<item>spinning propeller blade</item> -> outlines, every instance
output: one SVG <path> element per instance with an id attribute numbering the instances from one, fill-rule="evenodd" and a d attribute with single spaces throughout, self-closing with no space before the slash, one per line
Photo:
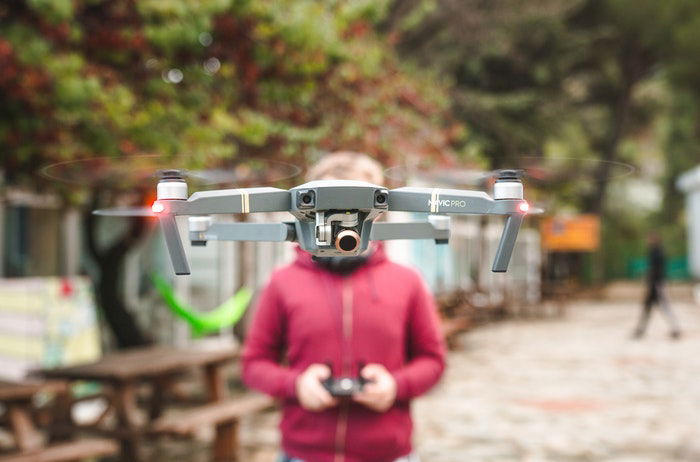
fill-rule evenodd
<path id="1" fill-rule="evenodd" d="M 91 214 L 102 216 L 121 217 L 155 217 L 156 215 L 150 208 L 144 207 L 116 207 L 112 208 L 108 208 L 95 210 Z"/>
<path id="2" fill-rule="evenodd" d="M 127 192 L 135 190 L 153 187 L 161 178 L 175 175 L 181 178 L 186 178 L 196 188 L 207 186 L 234 186 L 239 187 L 263 185 L 285 180 L 297 176 L 302 170 L 298 167 L 281 161 L 264 159 L 240 157 L 219 162 L 215 168 L 196 170 L 184 168 L 191 165 L 187 158 L 172 158 L 165 156 L 147 154 L 115 157 L 95 157 L 56 163 L 41 168 L 39 173 L 48 179 L 75 186 Z"/>

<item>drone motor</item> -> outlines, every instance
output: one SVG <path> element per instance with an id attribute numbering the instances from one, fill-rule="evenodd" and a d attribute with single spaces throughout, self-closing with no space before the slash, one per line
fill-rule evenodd
<path id="1" fill-rule="evenodd" d="M 185 181 L 183 172 L 179 170 L 163 170 L 159 172 L 160 179 L 157 185 L 157 200 L 187 200 L 188 196 L 188 189 Z"/>
<path id="2" fill-rule="evenodd" d="M 509 199 L 522 200 L 524 196 L 523 193 L 523 186 L 521 180 L 522 171 L 512 170 L 508 170 L 503 170 L 499 171 L 494 187 L 494 200 L 500 200 Z"/>

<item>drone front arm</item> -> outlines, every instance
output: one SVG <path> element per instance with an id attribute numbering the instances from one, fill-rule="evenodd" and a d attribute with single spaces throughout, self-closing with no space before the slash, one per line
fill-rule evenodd
<path id="1" fill-rule="evenodd" d="M 405 187 L 389 191 L 388 205 L 389 211 L 421 212 L 435 214 L 453 214 L 457 215 L 470 214 L 507 215 L 507 220 L 498 247 L 492 268 L 492 272 L 506 272 L 515 244 L 516 239 L 527 208 L 522 205 L 527 203 L 521 199 L 503 199 L 495 200 L 485 193 L 479 191 L 459 190 L 436 188 L 425 188 Z"/>
<path id="2" fill-rule="evenodd" d="M 262 187 L 260 188 L 231 189 L 195 192 L 186 201 L 178 200 L 160 200 L 156 202 L 164 205 L 164 211 L 176 215 L 201 215 L 246 213 L 288 211 L 292 205 L 289 191 L 276 188 Z"/>
<path id="3" fill-rule="evenodd" d="M 175 273 L 179 275 L 190 275 L 190 270 L 176 221 L 176 215 L 201 215 L 288 211 L 291 204 L 290 191 L 274 188 L 264 187 L 262 188 L 232 189 L 197 192 L 193 194 L 186 200 L 164 198 L 160 197 L 153 205 L 153 211 L 157 215 L 162 226 L 166 243 L 171 259 Z"/>
<path id="4" fill-rule="evenodd" d="M 396 211 L 456 214 L 486 214 L 493 213 L 495 201 L 485 193 L 480 191 L 456 190 L 437 188 L 427 188 L 405 187 L 389 190 L 388 205 L 388 211 Z"/>

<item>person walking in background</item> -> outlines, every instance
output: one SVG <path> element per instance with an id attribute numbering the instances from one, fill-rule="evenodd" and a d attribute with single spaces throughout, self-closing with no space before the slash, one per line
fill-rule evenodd
<path id="1" fill-rule="evenodd" d="M 677 319 L 671 308 L 665 289 L 665 257 L 661 243 L 660 236 L 656 233 L 651 233 L 648 239 L 649 247 L 648 256 L 647 293 L 645 298 L 637 327 L 634 333 L 634 338 L 638 339 L 644 337 L 651 314 L 652 306 L 657 305 L 667 318 L 671 329 L 670 334 L 672 338 L 677 339 L 681 337 L 681 330 Z"/>
<path id="2" fill-rule="evenodd" d="M 313 257 L 298 247 L 296 261 L 275 271 L 260 297 L 245 341 L 242 358 L 244 382 L 249 386 L 282 400 L 282 462 L 415 462 L 419 459 L 412 450 L 411 400 L 427 391 L 439 381 L 445 367 L 445 351 L 434 301 L 421 277 L 413 270 L 389 261 L 381 243 L 372 243 L 367 252 L 355 257 Z M 379 185 L 383 183 L 382 167 L 365 154 L 342 152 L 328 155 L 310 170 L 307 180 L 360 180 Z M 358 373 L 367 380 L 363 390 L 349 398 L 333 398 L 321 382 L 330 377 L 357 377 Z"/>

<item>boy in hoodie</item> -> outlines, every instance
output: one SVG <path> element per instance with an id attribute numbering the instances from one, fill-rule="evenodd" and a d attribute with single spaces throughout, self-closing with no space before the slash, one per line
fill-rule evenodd
<path id="1" fill-rule="evenodd" d="M 412 427 L 410 400 L 429 390 L 439 379 L 445 367 L 445 352 L 434 302 L 425 284 L 416 272 L 388 260 L 382 244 L 374 243 L 368 251 L 357 257 L 317 258 L 298 248 L 296 261 L 275 271 L 261 296 L 245 342 L 243 354 L 243 379 L 249 386 L 282 400 L 282 433 L 283 462 L 412 462 L 418 460 L 411 447 Z M 364 154 L 341 152 L 328 155 L 311 169 L 307 179 L 354 179 L 381 185 L 383 181 L 381 165 Z M 355 376 L 359 374 L 368 381 L 362 391 L 347 399 L 334 398 L 322 385 L 322 381 L 333 376 Z"/>

